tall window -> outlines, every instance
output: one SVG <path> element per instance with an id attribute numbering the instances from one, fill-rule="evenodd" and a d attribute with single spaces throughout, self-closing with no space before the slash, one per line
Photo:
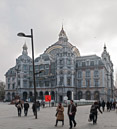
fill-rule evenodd
<path id="1" fill-rule="evenodd" d="M 82 62 L 82 66 L 85 67 L 85 62 Z"/>
<path id="2" fill-rule="evenodd" d="M 78 78 L 82 78 L 82 72 L 80 71 L 78 71 Z"/>
<path id="3" fill-rule="evenodd" d="M 79 60 L 77 63 L 78 68 L 79 67 L 81 66 L 81 62 Z"/>
<path id="4" fill-rule="evenodd" d="M 62 85 L 64 84 L 64 78 L 62 77 L 60 77 L 60 81 L 59 84 Z"/>
<path id="5" fill-rule="evenodd" d="M 71 78 L 69 76 L 67 79 L 67 85 L 70 86 L 71 84 Z"/>
<path id="6" fill-rule="evenodd" d="M 69 59 L 67 59 L 67 65 L 71 65 L 71 60 Z"/>
<path id="7" fill-rule="evenodd" d="M 27 70 L 27 65 L 23 65 L 23 69 L 26 70 Z"/>
<path id="8" fill-rule="evenodd" d="M 12 84 L 12 89 L 15 89 L 15 84 Z"/>
<path id="9" fill-rule="evenodd" d="M 59 62 L 60 65 L 63 65 L 63 59 L 60 59 Z"/>
<path id="10" fill-rule="evenodd" d="M 97 86 L 99 86 L 99 80 L 97 79 L 94 80 L 94 85 Z"/>
<path id="11" fill-rule="evenodd" d="M 82 87 L 82 80 L 78 80 L 78 87 Z"/>
<path id="12" fill-rule="evenodd" d="M 39 81 L 39 87 L 43 87 L 43 83 L 44 85 L 43 81 Z"/>
<path id="13" fill-rule="evenodd" d="M 26 87 L 27 87 L 27 80 L 23 80 L 23 86 Z"/>
<path id="14" fill-rule="evenodd" d="M 10 82 L 10 78 L 8 78 L 8 82 Z"/>
<path id="15" fill-rule="evenodd" d="M 49 81 L 45 81 L 45 86 L 49 86 Z"/>
<path id="16" fill-rule="evenodd" d="M 8 89 L 10 89 L 10 84 L 8 84 Z"/>
<path id="17" fill-rule="evenodd" d="M 86 81 L 86 87 L 89 87 L 90 85 L 90 80 L 88 78 Z"/>
<path id="18" fill-rule="evenodd" d="M 90 64 L 92 66 L 94 66 L 94 61 L 91 61 Z"/>
<path id="19" fill-rule="evenodd" d="M 100 71 L 96 70 L 94 72 L 94 77 L 99 77 L 99 72 Z"/>
<path id="20" fill-rule="evenodd" d="M 90 77 L 90 71 L 88 69 L 86 72 L 86 77 Z"/>

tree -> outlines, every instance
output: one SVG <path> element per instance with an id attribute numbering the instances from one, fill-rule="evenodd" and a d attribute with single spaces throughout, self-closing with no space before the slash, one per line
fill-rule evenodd
<path id="1" fill-rule="evenodd" d="M 3 100 L 5 97 L 5 83 L 4 82 L 0 82 L 0 100 Z"/>

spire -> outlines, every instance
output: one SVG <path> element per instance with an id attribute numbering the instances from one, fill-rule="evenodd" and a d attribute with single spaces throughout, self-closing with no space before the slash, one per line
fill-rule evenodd
<path id="1" fill-rule="evenodd" d="M 23 50 L 22 54 L 25 55 L 27 55 L 28 54 L 27 49 L 28 49 L 26 43 L 23 45 Z"/>
<path id="2" fill-rule="evenodd" d="M 62 28 L 59 34 L 59 41 L 62 41 L 67 42 L 68 40 L 68 39 L 65 32 L 63 28 L 63 24 L 62 23 Z"/>
<path id="3" fill-rule="evenodd" d="M 104 50 L 106 50 L 106 44 L 104 42 Z"/>

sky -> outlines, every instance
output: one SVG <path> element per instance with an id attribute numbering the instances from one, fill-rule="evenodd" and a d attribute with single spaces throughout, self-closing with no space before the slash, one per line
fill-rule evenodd
<path id="1" fill-rule="evenodd" d="M 107 48 L 114 66 L 114 75 L 117 70 L 117 59 L 116 55 L 117 47 L 117 0 L 0 0 L 0 62 L 1 60 L 0 67 L 0 80 L 5 81 L 5 74 L 8 70 L 10 68 L 14 67 L 16 63 L 16 58 L 22 54 L 22 48 L 25 42 L 26 42 L 28 49 L 28 53 L 31 57 L 31 43 L 30 39 L 26 38 L 17 37 L 17 33 L 22 32 L 26 34 L 30 34 L 30 29 L 33 29 L 34 37 L 34 42 L 35 58 L 44 52 L 46 48 L 58 41 L 58 36 L 63 24 L 64 29 L 68 37 L 70 43 L 71 43 L 79 49 L 81 56 L 88 55 L 96 54 L 100 57 L 103 51 L 104 44 L 106 44 Z"/>

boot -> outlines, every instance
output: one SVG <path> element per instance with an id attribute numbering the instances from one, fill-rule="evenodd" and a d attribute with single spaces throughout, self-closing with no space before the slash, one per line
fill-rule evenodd
<path id="1" fill-rule="evenodd" d="M 64 119 L 62 122 L 62 127 L 64 124 Z"/>
<path id="2" fill-rule="evenodd" d="M 55 126 L 57 126 L 58 122 L 58 120 L 56 120 L 56 122 Z"/>

